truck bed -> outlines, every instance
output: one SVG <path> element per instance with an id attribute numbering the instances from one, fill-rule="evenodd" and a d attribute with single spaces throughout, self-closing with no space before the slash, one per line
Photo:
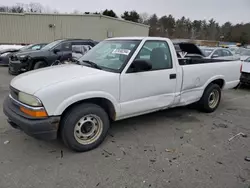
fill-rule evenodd
<path id="1" fill-rule="evenodd" d="M 178 58 L 179 64 L 182 65 L 186 65 L 201 64 L 208 63 L 212 63 L 225 62 L 232 61 L 234 60 L 229 60 L 209 59 L 203 58 L 192 57 L 188 58 Z"/>
<path id="2" fill-rule="evenodd" d="M 232 60 L 228 60 L 214 59 L 206 58 L 205 56 L 198 46 L 192 43 L 188 42 L 174 42 L 174 45 L 177 56 L 178 57 L 179 65 L 191 65 L 195 64 L 214 63 L 223 62 L 234 61 Z"/>

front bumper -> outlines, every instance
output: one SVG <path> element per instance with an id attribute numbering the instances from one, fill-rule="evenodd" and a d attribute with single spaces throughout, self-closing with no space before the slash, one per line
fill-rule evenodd
<path id="1" fill-rule="evenodd" d="M 45 140 L 53 140 L 57 138 L 57 133 L 59 125 L 60 117 L 51 117 L 43 119 L 30 119 L 22 115 L 20 111 L 17 110 L 19 109 L 9 96 L 4 100 L 3 109 L 4 114 L 8 117 L 8 121 L 11 126 L 17 129 L 23 130 L 27 135 L 40 139 Z"/>
<path id="2" fill-rule="evenodd" d="M 29 63 L 28 62 L 24 62 L 18 61 L 20 60 L 14 61 L 10 60 L 9 65 L 9 73 L 15 75 L 19 74 L 19 73 L 27 71 Z"/>

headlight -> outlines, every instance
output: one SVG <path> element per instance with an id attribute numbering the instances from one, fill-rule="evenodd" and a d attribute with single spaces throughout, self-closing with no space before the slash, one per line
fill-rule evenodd
<path id="1" fill-rule="evenodd" d="M 8 56 L 6 55 L 10 54 L 10 52 L 7 52 L 0 55 L 2 57 Z"/>
<path id="2" fill-rule="evenodd" d="M 19 92 L 18 95 L 18 100 L 23 103 L 28 105 L 31 106 L 39 107 L 43 105 L 42 104 L 40 100 L 36 97 L 22 92 Z"/>
<path id="3" fill-rule="evenodd" d="M 19 57 L 21 60 L 25 60 L 28 59 L 28 56 L 26 55 L 22 55 Z"/>

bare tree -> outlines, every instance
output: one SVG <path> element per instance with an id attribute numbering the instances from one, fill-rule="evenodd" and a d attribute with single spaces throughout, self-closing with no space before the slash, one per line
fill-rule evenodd
<path id="1" fill-rule="evenodd" d="M 139 16 L 140 16 L 139 23 L 146 24 L 148 24 L 149 17 L 150 17 L 148 13 L 144 12 L 145 13 L 140 13 Z"/>

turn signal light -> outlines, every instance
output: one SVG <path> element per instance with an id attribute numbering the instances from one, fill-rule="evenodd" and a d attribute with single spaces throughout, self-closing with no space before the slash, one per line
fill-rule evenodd
<path id="1" fill-rule="evenodd" d="M 20 110 L 24 113 L 32 117 L 39 117 L 37 118 L 47 117 L 48 116 L 46 111 L 44 110 L 31 110 L 27 108 L 24 107 L 20 107 Z"/>

